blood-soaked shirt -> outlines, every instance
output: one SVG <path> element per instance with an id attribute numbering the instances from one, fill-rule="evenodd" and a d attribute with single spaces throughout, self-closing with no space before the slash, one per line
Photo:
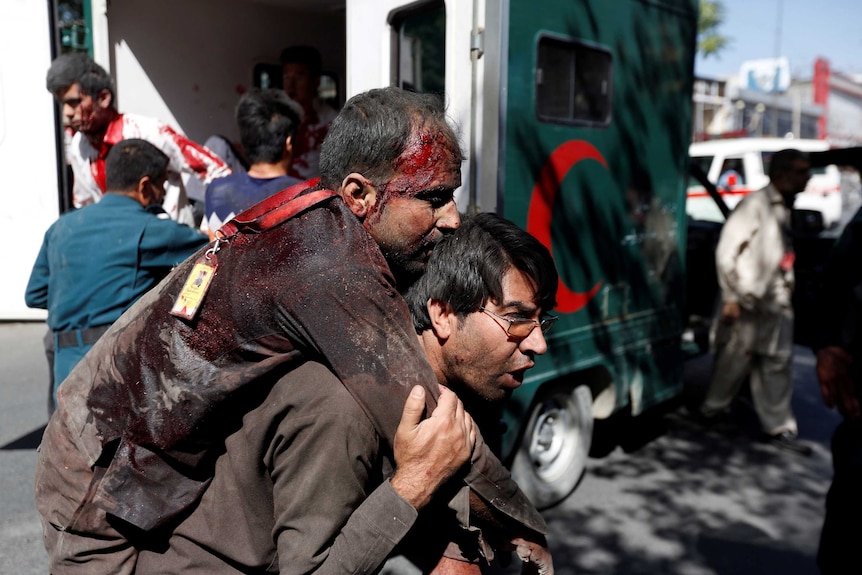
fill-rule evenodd
<path id="1" fill-rule="evenodd" d="M 217 252 L 218 269 L 196 318 L 188 322 L 169 313 L 196 259 L 190 258 L 121 317 L 70 375 L 58 394 L 58 410 L 49 426 L 59 418 L 86 465 L 108 466 L 94 499 L 103 510 L 144 530 L 167 524 L 198 499 L 210 481 L 216 448 L 227 432 L 223 423 L 237 391 L 260 381 L 265 374 L 289 369 L 300 360 L 315 360 L 328 366 L 356 399 L 383 440 L 391 446 L 409 390 L 416 384 L 425 386 L 430 409 L 436 406 L 437 382 L 416 338 L 407 306 L 378 247 L 340 198 L 335 197 L 263 233 L 237 235 Z M 480 438 L 466 483 L 487 502 L 534 531 L 545 533 L 544 521 Z M 77 485 L 67 499 L 83 497 L 88 486 Z M 58 474 L 68 462 L 58 462 Z"/>
<path id="2" fill-rule="evenodd" d="M 82 133 L 78 131 L 73 137 L 66 151 L 74 175 L 73 192 L 73 205 L 78 208 L 99 201 L 106 190 L 105 160 L 111 148 L 122 140 L 136 138 L 146 140 L 165 153 L 169 157 L 168 178 L 163 208 L 172 219 L 188 225 L 193 224 L 193 217 L 185 191 L 183 178 L 198 177 L 205 186 L 215 179 L 229 175 L 231 171 L 225 162 L 205 147 L 190 140 L 170 127 L 153 118 L 132 114 L 119 114 L 108 126 L 97 150 Z"/>

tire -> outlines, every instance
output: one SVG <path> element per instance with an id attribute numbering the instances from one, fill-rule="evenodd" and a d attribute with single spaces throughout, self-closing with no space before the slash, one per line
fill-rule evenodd
<path id="1" fill-rule="evenodd" d="M 574 490 L 584 471 L 592 440 L 593 424 L 591 391 L 585 386 L 579 386 L 573 389 L 569 386 L 553 386 L 540 391 L 534 403 L 517 452 L 513 460 L 512 469 L 513 477 L 524 492 L 538 509 L 545 509 L 561 502 Z"/>

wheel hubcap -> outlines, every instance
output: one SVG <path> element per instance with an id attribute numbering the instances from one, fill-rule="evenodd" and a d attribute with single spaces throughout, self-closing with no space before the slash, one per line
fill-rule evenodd
<path id="1" fill-rule="evenodd" d="M 577 443 L 577 433 L 572 416 L 566 409 L 554 402 L 546 405 L 536 419 L 533 437 L 529 447 L 529 455 L 537 475 L 544 480 L 551 481 L 566 469 L 573 451 Z"/>

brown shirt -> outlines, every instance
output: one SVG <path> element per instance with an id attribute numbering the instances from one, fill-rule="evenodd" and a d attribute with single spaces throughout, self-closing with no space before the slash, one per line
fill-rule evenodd
<path id="1" fill-rule="evenodd" d="M 384 457 L 390 458 L 367 416 L 337 378 L 321 364 L 305 363 L 277 381 L 242 401 L 242 408 L 247 409 L 239 428 L 226 438 L 223 454 L 217 458 L 213 480 L 192 512 L 176 528 L 165 551 L 141 551 L 135 575 L 165 574 L 202 575 L 262 572 L 290 574 L 368 573 L 374 571 L 415 522 L 417 512 L 382 479 Z"/>

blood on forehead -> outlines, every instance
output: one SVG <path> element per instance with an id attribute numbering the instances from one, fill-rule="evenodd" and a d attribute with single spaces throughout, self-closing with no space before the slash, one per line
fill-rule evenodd
<path id="1" fill-rule="evenodd" d="M 411 135 L 403 152 L 394 162 L 394 177 L 385 185 L 385 195 L 400 197 L 411 197 L 432 187 L 460 185 L 457 180 L 460 173 L 460 152 L 449 134 L 440 129 L 419 129 Z"/>

